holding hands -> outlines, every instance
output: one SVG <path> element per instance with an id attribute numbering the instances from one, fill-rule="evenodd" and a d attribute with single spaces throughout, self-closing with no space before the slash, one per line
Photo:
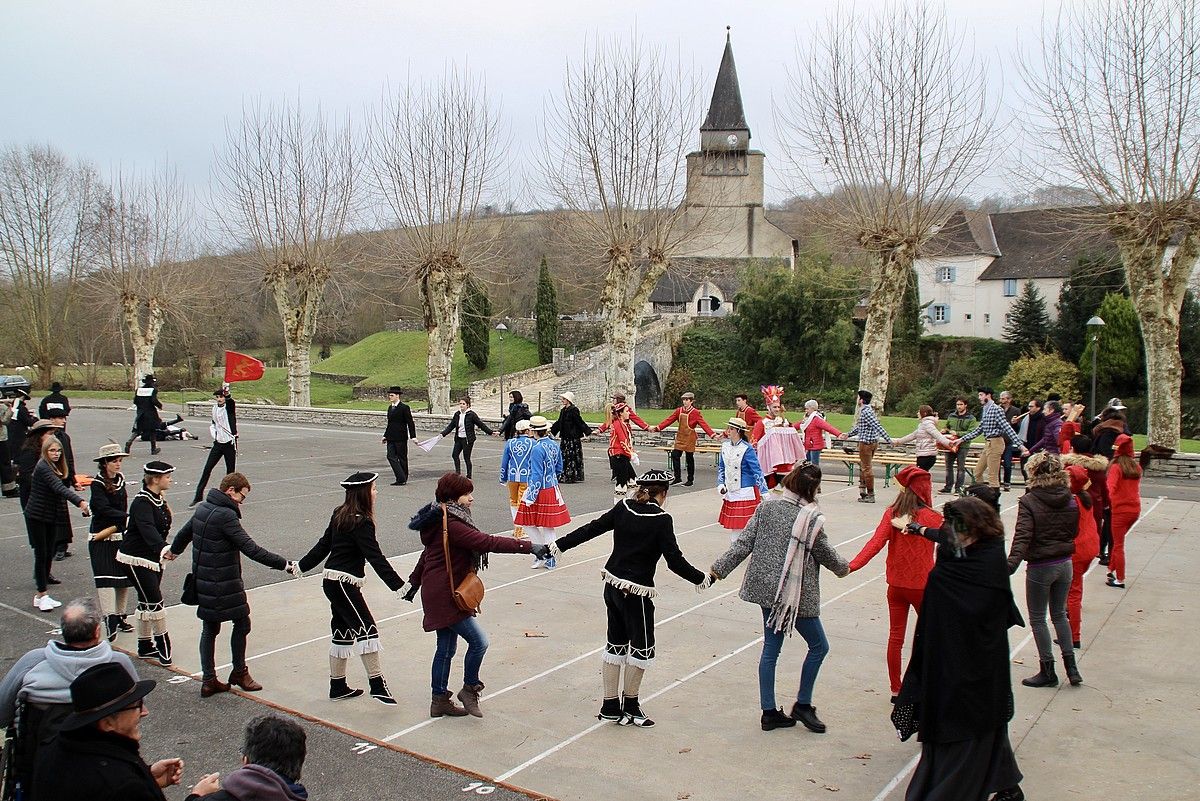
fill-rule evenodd
<path id="1" fill-rule="evenodd" d="M 410 584 L 408 589 L 401 597 L 406 601 L 412 603 L 419 590 L 419 585 L 414 584 Z"/>
<path id="2" fill-rule="evenodd" d="M 298 562 L 294 561 L 287 561 L 284 570 L 294 578 L 300 578 L 302 574 Z"/>

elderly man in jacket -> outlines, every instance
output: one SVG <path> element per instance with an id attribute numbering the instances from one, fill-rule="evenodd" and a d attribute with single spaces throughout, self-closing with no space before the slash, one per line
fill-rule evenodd
<path id="1" fill-rule="evenodd" d="M 242 751 L 242 766 L 220 781 L 220 789 L 216 792 L 202 797 L 207 801 L 303 801 L 308 798 L 307 791 L 299 781 L 306 754 L 306 736 L 303 728 L 295 722 L 272 713 L 252 719 L 245 728 Z"/>
<path id="2" fill-rule="evenodd" d="M 189 544 L 193 546 L 193 573 L 198 617 L 202 622 L 199 649 L 203 680 L 200 695 L 205 698 L 229 690 L 231 684 L 252 692 L 263 688 L 250 676 L 245 659 L 247 637 L 251 627 L 250 612 L 241 573 L 241 554 L 268 567 L 299 575 L 296 565 L 256 544 L 241 524 L 241 507 L 251 490 L 250 482 L 242 473 L 235 472 L 225 475 L 217 489 L 211 489 L 192 517 L 177 534 L 170 546 L 163 549 L 162 558 L 170 561 L 182 554 Z M 233 669 L 227 684 L 217 678 L 215 667 L 215 641 L 224 621 L 232 621 L 231 645 Z"/>

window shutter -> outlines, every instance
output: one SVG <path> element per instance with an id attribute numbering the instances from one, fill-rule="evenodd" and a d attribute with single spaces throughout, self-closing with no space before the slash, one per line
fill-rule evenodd
<path id="1" fill-rule="evenodd" d="M 956 276 L 957 268 L 953 266 L 949 268 L 949 274 L 948 281 L 953 284 L 956 280 Z"/>

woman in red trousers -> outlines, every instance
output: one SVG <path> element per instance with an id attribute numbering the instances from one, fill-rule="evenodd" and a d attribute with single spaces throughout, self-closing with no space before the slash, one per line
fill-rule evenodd
<path id="1" fill-rule="evenodd" d="M 1070 480 L 1070 489 L 1075 498 L 1078 508 L 1078 527 L 1072 559 L 1073 574 L 1067 598 L 1067 611 L 1073 639 L 1073 649 L 1078 650 L 1081 646 L 1081 617 L 1083 586 L 1083 579 L 1092 562 L 1099 554 L 1099 534 L 1093 508 L 1093 499 L 1089 491 L 1090 480 L 1088 468 L 1078 464 L 1073 464 L 1066 467 Z"/>
<path id="2" fill-rule="evenodd" d="M 892 699 L 896 697 L 901 687 L 901 653 L 906 633 L 909 607 L 919 614 L 928 575 L 934 564 L 934 546 L 931 540 L 905 535 L 904 528 L 910 521 L 926 528 L 940 529 L 943 517 L 932 508 L 931 476 L 927 471 L 914 466 L 907 466 L 895 476 L 902 489 L 894 503 L 886 509 L 873 536 L 849 564 L 851 573 L 862 568 L 887 545 L 888 549 L 886 565 L 887 599 L 889 611 L 889 635 L 886 656 Z"/>
<path id="3" fill-rule="evenodd" d="M 1124 588 L 1126 562 L 1125 553 L 1125 537 L 1139 516 L 1141 508 L 1140 495 L 1141 468 L 1135 458 L 1132 438 L 1124 433 L 1116 437 L 1114 444 L 1114 456 L 1107 475 L 1107 480 L 1111 512 L 1112 550 L 1109 563 L 1110 568 L 1106 585 L 1117 588 Z"/>

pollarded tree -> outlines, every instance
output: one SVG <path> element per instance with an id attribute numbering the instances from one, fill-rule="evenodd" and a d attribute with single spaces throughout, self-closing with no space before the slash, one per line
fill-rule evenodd
<path id="1" fill-rule="evenodd" d="M 1149 443 L 1173 448 L 1178 446 L 1181 414 L 1180 314 L 1189 279 L 1200 260 L 1200 108 L 1200 11 L 1195 0 L 1102 0 L 1096 3 L 1068 4 L 1042 38 L 1041 59 L 1026 69 L 1026 81 L 1039 116 L 1031 125 L 1043 150 L 1039 167 L 1050 183 L 1074 185 L 1086 191 L 1095 204 L 1094 213 L 1080 220 L 1107 231 L 1117 245 L 1145 342 Z"/>
<path id="2" fill-rule="evenodd" d="M 559 325 L 557 296 L 545 256 L 543 256 L 540 265 L 537 289 L 536 312 L 536 330 L 539 364 L 549 364 L 552 360 L 553 350 L 558 344 Z"/>
<path id="3" fill-rule="evenodd" d="M 462 298 L 460 331 L 465 355 L 468 360 L 475 368 L 482 370 L 488 367 L 492 308 L 486 291 L 479 281 L 473 277 L 469 277 L 466 282 Z"/>
<path id="4" fill-rule="evenodd" d="M 1007 316 L 1003 329 L 1003 335 L 1005 340 L 1016 347 L 1022 355 L 1030 355 L 1047 347 L 1051 333 L 1051 324 L 1044 297 L 1040 291 L 1032 281 L 1026 281 L 1021 292 L 1013 303 Z"/>
<path id="5" fill-rule="evenodd" d="M 875 404 L 882 408 L 888 390 L 893 328 L 912 268 L 925 244 L 956 209 L 962 196 L 986 166 L 989 145 L 995 134 L 982 63 L 966 50 L 963 36 L 946 22 L 944 12 L 926 4 L 891 5 L 867 19 L 839 14 L 830 18 L 807 52 L 798 52 L 776 120 L 797 182 L 794 194 L 825 193 L 831 198 L 818 221 L 840 237 L 856 242 L 869 256 L 867 314 L 862 345 L 859 385 L 873 392 Z"/>
<path id="6" fill-rule="evenodd" d="M 230 239 L 245 248 L 235 254 L 272 296 L 283 327 L 289 386 L 289 406 L 308 406 L 311 402 L 311 349 L 327 281 L 342 262 L 338 249 L 353 209 L 360 153 L 347 122 L 332 124 L 320 110 L 306 114 L 298 104 L 245 109 L 240 124 L 226 126 L 226 146 L 217 156 L 215 173 L 220 195 L 216 213 Z"/>
<path id="7" fill-rule="evenodd" d="M 451 368 L 458 333 L 462 296 L 469 274 L 494 258 L 501 242 L 502 227 L 482 219 L 488 194 L 502 183 L 501 168 L 505 145 L 499 113 L 489 96 L 482 80 L 451 69 L 438 82 L 410 85 L 383 98 L 371 128 L 373 150 L 371 162 L 372 181 L 392 215 L 388 260 L 419 285 L 428 340 L 427 368 L 430 409 L 442 415 L 450 411 Z"/>

